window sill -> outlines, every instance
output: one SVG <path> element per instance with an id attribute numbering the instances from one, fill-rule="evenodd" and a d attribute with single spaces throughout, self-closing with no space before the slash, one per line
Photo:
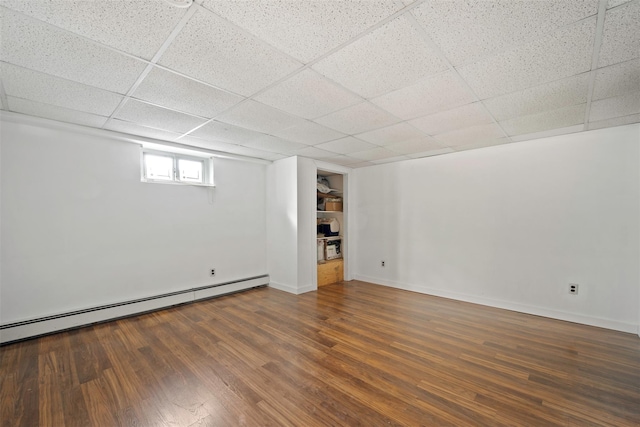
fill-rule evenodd
<path id="1" fill-rule="evenodd" d="M 193 183 L 183 182 L 173 181 L 151 180 L 146 180 L 142 179 L 141 181 L 142 183 L 161 184 L 175 185 L 182 186 L 189 186 L 204 187 L 215 188 L 214 184 Z"/>

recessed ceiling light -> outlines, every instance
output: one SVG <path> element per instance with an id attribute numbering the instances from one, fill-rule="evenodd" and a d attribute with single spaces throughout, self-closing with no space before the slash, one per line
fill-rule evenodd
<path id="1" fill-rule="evenodd" d="M 193 0 L 163 0 L 167 3 L 180 8 L 186 8 L 190 6 L 193 2 Z"/>

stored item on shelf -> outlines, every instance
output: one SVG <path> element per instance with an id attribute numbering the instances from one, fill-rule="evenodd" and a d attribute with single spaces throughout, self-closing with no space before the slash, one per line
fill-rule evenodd
<path id="1" fill-rule="evenodd" d="M 342 198 L 335 197 L 337 198 L 326 198 L 324 199 L 325 203 L 325 210 L 328 211 L 342 211 L 343 209 L 343 202 Z"/>
<path id="2" fill-rule="evenodd" d="M 326 242 L 326 252 L 325 259 L 330 260 L 340 258 L 342 258 L 341 249 L 341 240 L 337 239 L 335 240 L 331 240 Z"/>
<path id="3" fill-rule="evenodd" d="M 318 234 L 322 234 L 326 237 L 338 236 L 340 231 L 340 224 L 336 218 L 323 218 L 318 221 L 317 232 Z"/>
<path id="4" fill-rule="evenodd" d="M 317 262 L 321 262 L 325 261 L 325 242 L 322 240 L 318 240 L 317 243 Z"/>
<path id="5" fill-rule="evenodd" d="M 327 177 L 322 175 L 317 175 L 317 183 L 327 187 L 330 187 L 330 185 L 329 181 Z"/>
<path id="6" fill-rule="evenodd" d="M 329 218 L 330 230 L 331 233 L 339 233 L 340 231 L 340 224 L 336 218 Z"/>
<path id="7" fill-rule="evenodd" d="M 324 211 L 325 209 L 325 199 L 323 198 L 318 198 L 317 201 L 317 210 L 320 211 Z"/>
<path id="8" fill-rule="evenodd" d="M 338 236 L 340 232 L 332 232 L 329 223 L 322 223 L 318 225 L 318 234 L 322 234 L 325 237 L 329 237 Z"/>

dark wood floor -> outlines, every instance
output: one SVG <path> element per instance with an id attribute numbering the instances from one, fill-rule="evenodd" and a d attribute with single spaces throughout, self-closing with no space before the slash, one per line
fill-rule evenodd
<path id="1" fill-rule="evenodd" d="M 297 296 L 265 288 L 0 347 L 1 423 L 6 426 L 307 426 L 640 426 L 640 337 L 627 334 L 417 294 L 354 281 L 323 287 L 320 291 Z"/>

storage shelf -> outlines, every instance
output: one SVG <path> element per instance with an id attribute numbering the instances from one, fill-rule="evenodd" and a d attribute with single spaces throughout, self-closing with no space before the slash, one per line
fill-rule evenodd
<path id="1" fill-rule="evenodd" d="M 344 258 L 342 257 L 338 258 L 336 258 L 329 260 L 318 261 L 317 264 L 319 265 L 323 265 L 335 263 L 340 263 L 344 261 Z"/>
<path id="2" fill-rule="evenodd" d="M 327 237 L 317 237 L 317 240 L 338 240 L 342 239 L 342 236 L 331 236 Z"/>
<path id="3" fill-rule="evenodd" d="M 333 190 L 328 193 L 322 193 L 317 190 L 317 203 L 316 208 L 318 224 L 323 226 L 317 229 L 324 231 L 316 234 L 316 240 L 319 254 L 321 258 L 326 258 L 327 255 L 339 255 L 339 258 L 335 258 L 330 260 L 324 259 L 317 261 L 317 285 L 320 286 L 342 282 L 344 279 L 344 259 L 345 253 L 340 253 L 346 242 L 345 229 L 345 221 L 348 216 L 343 214 L 346 207 L 344 196 L 344 175 L 339 173 L 324 172 L 318 169 L 318 175 L 326 175 L 329 182 L 327 185 Z M 339 231 L 339 235 L 325 236 L 324 232 L 330 233 L 326 223 L 330 220 L 331 225 L 338 221 L 340 229 L 333 228 L 334 230 Z M 317 208 L 324 208 L 327 210 L 321 210 Z"/>

